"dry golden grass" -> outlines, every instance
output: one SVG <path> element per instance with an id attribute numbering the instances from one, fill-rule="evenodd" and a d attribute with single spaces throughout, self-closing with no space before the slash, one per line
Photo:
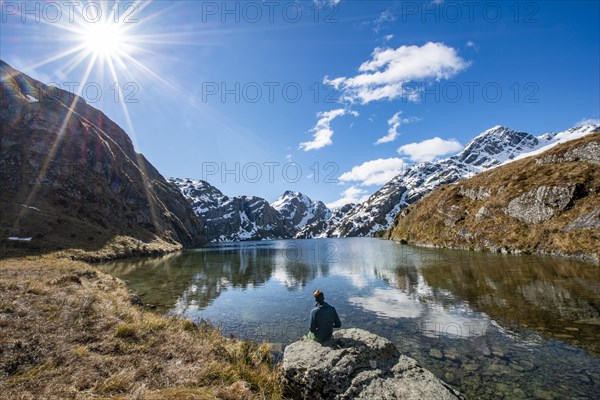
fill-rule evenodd
<path id="1" fill-rule="evenodd" d="M 538 156 L 524 159 L 499 167 L 453 185 L 447 185 L 437 188 L 418 202 L 404 210 L 404 216 L 398 214 L 392 228 L 386 236 L 393 239 L 419 244 L 425 243 L 445 247 L 454 247 L 479 250 L 488 249 L 534 253 L 561 254 L 600 259 L 600 233 L 597 229 L 563 230 L 573 219 L 600 207 L 600 168 L 595 164 L 580 161 L 549 164 L 539 164 L 534 160 L 550 156 L 562 156 L 570 149 L 592 142 L 600 142 L 600 132 L 558 146 Z M 504 210 L 510 201 L 524 193 L 543 185 L 551 186 L 578 185 L 582 193 L 569 208 L 556 214 L 550 220 L 539 223 L 527 224 L 507 215 Z M 491 196 L 483 200 L 474 200 L 459 194 L 461 187 L 477 189 L 481 187 L 491 189 Z M 488 218 L 475 218 L 480 207 L 485 207 L 492 215 Z"/>
<path id="2" fill-rule="evenodd" d="M 129 236 L 117 235 L 110 237 L 106 236 L 95 242 L 83 245 L 74 239 L 64 240 L 59 240 L 60 245 L 35 238 L 30 242 L 11 241 L 0 238 L 0 259 L 36 255 L 42 256 L 51 255 L 62 258 L 68 258 L 90 262 L 97 262 L 121 258 L 143 256 L 162 255 L 182 249 L 182 245 L 170 243 L 155 236 L 146 242 Z"/>
<path id="3" fill-rule="evenodd" d="M 166 399 L 278 399 L 282 394 L 278 368 L 272 365 L 268 346 L 224 338 L 218 331 L 207 325 L 197 326 L 189 321 L 154 314 L 132 304 L 132 296 L 123 282 L 93 269 L 90 265 L 53 256 L 20 258 L 0 261 L 0 399 L 81 398 Z"/>

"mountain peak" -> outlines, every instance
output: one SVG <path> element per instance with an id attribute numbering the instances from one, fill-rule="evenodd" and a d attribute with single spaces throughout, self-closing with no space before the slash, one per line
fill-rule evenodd
<path id="1" fill-rule="evenodd" d="M 170 182 L 179 188 L 179 189 L 192 205 L 195 212 L 205 223 L 209 240 L 215 242 L 221 242 L 245 240 L 280 239 L 291 238 L 300 230 L 309 224 L 324 220 L 329 216 L 330 212 L 321 201 L 314 202 L 307 196 L 299 192 L 287 190 L 274 202 L 270 204 L 263 198 L 251 195 L 244 195 L 232 197 L 225 196 L 215 187 L 205 181 L 186 178 L 171 178 Z"/>
<path id="2" fill-rule="evenodd" d="M 516 131 L 503 126 L 498 125 L 483 132 L 470 141 L 460 153 L 455 156 L 457 160 L 476 167 L 487 168 L 500 164 L 512 158 L 518 153 L 525 151 L 534 149 L 538 144 L 539 140 L 529 133 Z"/>
<path id="3" fill-rule="evenodd" d="M 271 206 L 278 210 L 285 207 L 289 202 L 298 201 L 305 204 L 307 206 L 313 205 L 313 201 L 307 196 L 301 193 L 290 190 L 286 190 L 282 195 L 271 204 Z"/>
<path id="4" fill-rule="evenodd" d="M 299 192 L 295 192 L 291 190 L 286 190 L 280 197 L 280 198 L 293 197 L 300 197 L 303 195 Z"/>
<path id="5" fill-rule="evenodd" d="M 497 125 L 475 136 L 460 153 L 442 160 L 416 164 L 395 177 L 361 204 L 353 208 L 337 223 L 326 225 L 326 231 L 310 232 L 312 236 L 365 236 L 390 227 L 396 214 L 405 207 L 417 201 L 436 187 L 470 177 L 478 173 L 535 153 L 554 145 L 586 135 L 600 128 L 593 125 L 580 128 L 572 128 L 563 132 L 536 137 L 528 133 L 517 131 L 501 125 Z"/>

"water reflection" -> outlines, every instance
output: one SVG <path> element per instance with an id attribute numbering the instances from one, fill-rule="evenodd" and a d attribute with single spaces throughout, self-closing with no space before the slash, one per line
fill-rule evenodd
<path id="1" fill-rule="evenodd" d="M 217 245 L 158 258 L 115 262 L 101 267 L 126 281 L 147 303 L 154 304 L 160 310 L 195 320 L 206 319 L 221 327 L 224 333 L 242 337 L 286 344 L 306 333 L 313 288 L 324 290 L 328 301 L 336 306 L 346 327 L 361 327 L 390 338 L 404 351 L 473 398 L 585 397 L 592 391 L 599 391 L 600 277 L 597 267 L 563 259 L 416 248 L 382 240 L 359 238 L 352 239 L 251 242 Z"/>
<path id="2" fill-rule="evenodd" d="M 254 291 L 269 282 L 277 283 L 290 292 L 302 291 L 302 299 L 310 299 L 308 284 L 315 281 L 353 311 L 359 310 L 375 318 L 417 318 L 424 333 L 462 336 L 486 332 L 483 328 L 496 320 L 505 330 L 514 331 L 526 328 L 548 338 L 560 339 L 600 354 L 600 276 L 597 268 L 570 260 L 530 256 L 513 256 L 483 253 L 415 248 L 385 241 L 364 239 L 350 240 L 319 240 L 233 243 L 173 254 L 158 258 L 120 261 L 106 264 L 103 268 L 124 279 L 138 292 L 145 302 L 154 305 L 160 310 L 182 315 L 207 309 L 226 290 Z"/>
<path id="3" fill-rule="evenodd" d="M 351 304 L 355 306 L 374 313 L 379 316 L 393 318 L 418 318 L 426 309 L 424 305 L 416 301 L 412 297 L 405 293 L 389 288 L 375 288 L 369 295 L 363 296 L 355 296 L 348 299 Z"/>
<path id="4" fill-rule="evenodd" d="M 445 289 L 467 302 L 473 307 L 488 314 L 507 329 L 516 330 L 527 328 L 549 338 L 559 339 L 587 349 L 595 354 L 600 356 L 600 272 L 597 267 L 570 260 L 541 257 L 496 256 L 492 259 L 489 255 L 472 253 L 467 261 L 457 262 L 436 261 L 421 270 L 424 277 L 432 286 Z"/>

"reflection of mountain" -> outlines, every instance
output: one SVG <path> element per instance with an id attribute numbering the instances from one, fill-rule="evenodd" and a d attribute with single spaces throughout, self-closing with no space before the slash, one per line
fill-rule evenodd
<path id="1" fill-rule="evenodd" d="M 163 257 L 138 261 L 125 260 L 109 264 L 105 267 L 111 274 L 127 281 L 132 288 L 140 295 L 145 303 L 156 305 L 159 310 L 167 311 L 175 304 L 202 308 L 207 306 L 229 287 L 246 288 L 263 285 L 271 276 L 273 269 L 272 258 L 274 249 L 226 249 L 221 251 L 211 250 L 191 251 L 168 255 Z"/>
<path id="2" fill-rule="evenodd" d="M 208 306 L 225 290 L 230 287 L 244 289 L 260 286 L 269 280 L 273 271 L 273 265 L 272 261 L 274 250 L 266 248 L 254 248 L 242 247 L 219 250 L 209 249 L 205 251 L 191 252 L 187 254 L 197 265 L 195 269 L 196 273 L 188 284 L 187 288 L 182 292 L 172 311 L 175 314 L 180 315 L 188 311 L 202 309 Z"/>
<path id="3" fill-rule="evenodd" d="M 167 255 L 163 257 L 139 260 L 123 260 L 107 264 L 103 268 L 112 274 L 128 282 L 129 286 L 140 295 L 144 303 L 154 305 L 160 311 L 182 314 L 189 310 L 206 308 L 228 288 L 251 289 L 262 285 L 272 278 L 280 282 L 290 290 L 296 290 L 304 287 L 312 280 L 318 277 L 326 277 L 329 273 L 328 262 L 319 262 L 315 258 L 319 249 L 292 245 L 286 242 L 275 242 L 274 247 L 253 243 L 247 244 L 237 243 L 226 246 L 213 247 Z"/>
<path id="4" fill-rule="evenodd" d="M 168 311 L 189 284 L 196 271 L 186 253 L 173 253 L 157 258 L 122 260 L 99 266 L 105 271 L 127 282 L 129 287 L 139 294 L 145 304 L 156 306 L 158 311 Z"/>
<path id="5" fill-rule="evenodd" d="M 577 345 L 594 342 L 593 338 L 600 337 L 600 279 L 597 269 L 574 261 L 561 259 L 526 257 L 522 258 L 484 254 L 469 253 L 469 257 L 460 262 L 453 261 L 432 263 L 421 271 L 427 283 L 435 287 L 445 289 L 466 301 L 475 308 L 486 313 L 509 329 L 526 326 L 545 336 L 563 340 Z M 600 343 L 588 349 L 596 354 L 600 354 Z"/>
<path id="6" fill-rule="evenodd" d="M 596 269 L 570 260 L 461 251 L 428 249 L 401 245 L 385 240 L 357 238 L 345 239 L 231 243 L 144 261 L 120 261 L 107 268 L 112 274 L 129 281 L 131 287 L 140 294 L 144 302 L 159 305 L 160 310 L 186 315 L 202 309 L 200 316 L 222 321 L 262 323 L 276 320 L 296 327 L 299 307 L 310 306 L 310 293 L 316 282 L 336 307 L 358 323 L 398 326 L 396 320 L 418 327 L 420 335 L 434 338 L 443 335 L 454 338 L 487 335 L 491 323 L 518 333 L 532 331 L 550 338 L 557 338 L 600 354 L 600 347 L 596 343 L 600 333 L 600 279 Z"/>
<path id="7" fill-rule="evenodd" d="M 304 287 L 319 274 L 318 273 L 317 269 L 306 264 L 300 263 L 288 263 L 283 266 L 278 266 L 273 274 L 273 278 L 285 286 L 289 290 L 296 290 Z"/>

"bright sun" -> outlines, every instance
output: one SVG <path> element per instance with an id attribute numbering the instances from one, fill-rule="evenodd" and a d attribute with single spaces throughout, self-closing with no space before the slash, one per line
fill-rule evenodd
<path id="1" fill-rule="evenodd" d="M 124 49 L 125 43 L 125 34 L 119 25 L 105 22 L 99 23 L 89 24 L 83 33 L 83 44 L 88 51 L 94 55 L 109 58 L 116 56 Z"/>

